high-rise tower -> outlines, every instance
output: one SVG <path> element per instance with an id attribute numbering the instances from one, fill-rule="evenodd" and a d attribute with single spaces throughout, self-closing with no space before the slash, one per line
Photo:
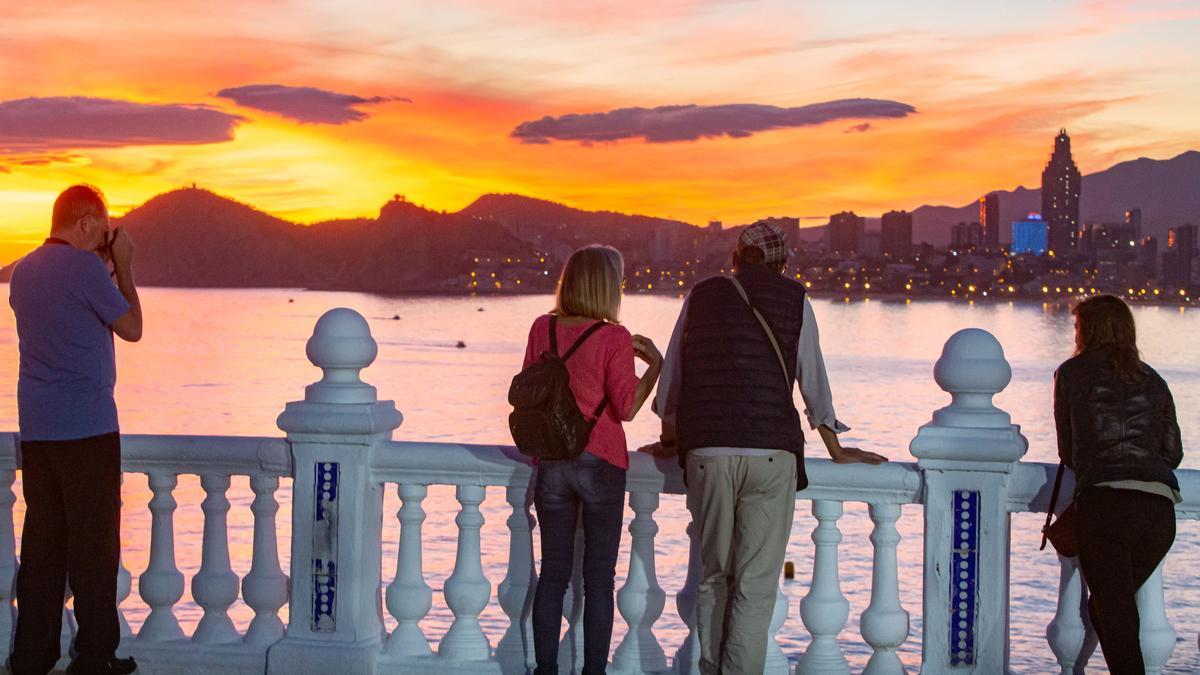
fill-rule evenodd
<path id="1" fill-rule="evenodd" d="M 992 193 L 980 198 L 979 203 L 979 221 L 982 225 L 983 233 L 982 246 L 992 251 L 1000 250 L 999 236 L 1000 220 L 999 195 Z"/>
<path id="2" fill-rule="evenodd" d="M 1080 211 L 1081 175 L 1071 156 L 1070 139 L 1065 130 L 1061 129 L 1055 140 L 1054 151 L 1042 175 L 1042 216 L 1047 225 L 1049 250 L 1058 255 L 1066 255 L 1071 249 L 1079 227 Z"/>

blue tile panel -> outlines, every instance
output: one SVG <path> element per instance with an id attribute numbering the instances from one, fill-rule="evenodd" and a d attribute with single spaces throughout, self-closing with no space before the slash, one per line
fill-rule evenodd
<path id="1" fill-rule="evenodd" d="M 313 544 L 312 551 L 312 623 L 311 628 L 313 632 L 334 632 L 336 628 L 337 544 L 338 514 L 339 463 L 319 462 L 315 464 Z"/>
<path id="2" fill-rule="evenodd" d="M 952 493 L 954 519 L 952 529 L 953 540 L 951 549 L 950 604 L 949 611 L 950 621 L 949 640 L 950 660 L 951 666 L 971 666 L 975 661 L 977 598 L 979 512 L 980 493 L 976 491 L 956 491 Z"/>

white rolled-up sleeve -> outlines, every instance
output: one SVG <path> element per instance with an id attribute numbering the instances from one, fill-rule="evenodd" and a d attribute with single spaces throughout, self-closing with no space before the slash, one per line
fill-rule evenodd
<path id="1" fill-rule="evenodd" d="M 681 353 L 681 346 L 688 303 L 686 298 L 681 309 L 663 360 L 657 387 L 657 392 L 652 408 L 653 412 L 665 422 L 670 425 L 674 424 L 680 396 L 680 374 L 682 362 Z"/>
<path id="2" fill-rule="evenodd" d="M 819 342 L 819 333 L 814 312 L 808 298 L 805 296 L 802 325 L 798 347 L 796 378 L 806 407 L 804 412 L 812 429 L 816 429 L 823 425 L 836 433 L 848 431 L 849 427 L 837 420 L 832 400 L 832 394 Z"/>

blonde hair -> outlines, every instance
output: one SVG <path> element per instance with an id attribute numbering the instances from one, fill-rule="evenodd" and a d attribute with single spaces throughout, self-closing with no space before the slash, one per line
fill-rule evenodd
<path id="1" fill-rule="evenodd" d="M 557 287 L 554 313 L 559 315 L 588 317 L 618 323 L 622 296 L 622 287 L 624 276 L 624 264 L 622 254 L 614 247 L 602 245 L 591 245 L 576 250 L 567 260 L 560 275 Z"/>

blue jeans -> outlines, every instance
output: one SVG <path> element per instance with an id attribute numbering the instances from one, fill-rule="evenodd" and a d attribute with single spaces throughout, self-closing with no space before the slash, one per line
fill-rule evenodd
<path id="1" fill-rule="evenodd" d="M 538 665 L 534 675 L 557 675 L 559 644 L 565 591 L 572 577 L 577 522 L 581 511 L 584 537 L 583 572 L 585 602 L 583 620 L 584 644 L 584 675 L 601 675 L 606 672 L 614 615 L 614 574 L 622 527 L 625 498 L 626 472 L 594 455 L 585 453 L 575 460 L 542 461 L 538 467 L 534 501 L 541 535 L 542 562 L 532 610 L 535 652 Z"/>

